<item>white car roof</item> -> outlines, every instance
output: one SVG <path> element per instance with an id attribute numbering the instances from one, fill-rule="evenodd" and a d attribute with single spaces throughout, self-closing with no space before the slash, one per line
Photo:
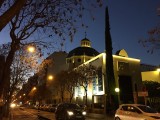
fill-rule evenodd
<path id="1" fill-rule="evenodd" d="M 145 106 L 147 105 L 139 104 L 122 104 L 119 106 L 129 106 L 127 105 L 136 106 Z"/>

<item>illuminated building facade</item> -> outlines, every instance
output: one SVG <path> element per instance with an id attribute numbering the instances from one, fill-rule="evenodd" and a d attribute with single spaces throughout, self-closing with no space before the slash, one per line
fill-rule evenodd
<path id="1" fill-rule="evenodd" d="M 126 103 L 138 103 L 138 91 L 141 91 L 142 85 L 141 73 L 140 68 L 140 59 L 130 58 L 127 53 L 124 49 L 117 51 L 117 53 L 113 56 L 114 76 L 115 74 L 116 90 L 121 90 L 114 93 L 117 95 L 119 104 Z M 85 54 L 81 53 L 81 55 L 77 55 L 76 51 L 71 51 L 71 55 L 70 52 L 66 60 L 70 67 L 69 66 L 70 69 L 82 64 L 90 65 L 90 64 L 98 68 L 100 68 L 97 75 L 92 79 L 92 83 L 90 83 L 88 87 L 87 96 L 88 105 L 90 106 L 92 110 L 100 110 L 101 112 L 105 112 L 106 107 L 106 97 L 107 95 L 105 89 L 107 87 L 106 72 L 106 53 L 96 54 L 98 55 L 92 56 L 83 56 L 87 54 Z M 75 90 L 74 100 L 76 103 L 83 104 L 85 103 L 85 92 L 82 86 L 76 87 Z"/>
<path id="2" fill-rule="evenodd" d="M 150 81 L 159 82 L 160 84 L 160 67 L 159 66 L 155 66 L 146 64 L 141 64 L 141 69 L 142 81 Z"/>

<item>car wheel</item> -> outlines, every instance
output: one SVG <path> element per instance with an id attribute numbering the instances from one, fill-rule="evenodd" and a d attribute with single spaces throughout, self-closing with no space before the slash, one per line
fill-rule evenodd
<path id="1" fill-rule="evenodd" d="M 115 120 L 120 120 L 120 118 L 119 117 L 115 117 Z"/>

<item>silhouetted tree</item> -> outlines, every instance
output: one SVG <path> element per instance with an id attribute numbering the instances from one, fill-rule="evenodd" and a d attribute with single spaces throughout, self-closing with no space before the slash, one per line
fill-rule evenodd
<path id="1" fill-rule="evenodd" d="M 113 50 L 112 45 L 112 41 L 110 31 L 109 16 L 108 12 L 108 8 L 106 8 L 106 15 L 105 36 L 106 57 L 106 78 L 107 78 L 105 82 L 106 84 L 106 89 L 105 87 L 107 94 L 107 100 L 108 100 L 106 104 L 107 104 L 107 107 L 108 111 L 106 112 L 111 112 L 113 108 L 113 110 L 114 110 L 116 106 L 113 104 L 116 104 L 117 103 L 114 89 L 115 89 L 115 82 L 113 62 L 112 51 Z"/>
<path id="2" fill-rule="evenodd" d="M 66 89 L 66 78 L 67 80 L 66 76 L 68 75 L 68 72 L 66 71 L 62 71 L 57 74 L 56 75 L 54 81 L 55 79 L 55 83 L 58 93 L 60 93 L 61 102 L 64 102 L 64 96 Z"/>
<path id="3" fill-rule="evenodd" d="M 66 72 L 68 73 L 66 77 L 66 89 L 69 93 L 70 99 L 70 101 L 71 103 L 74 95 L 75 89 L 75 87 L 79 86 L 78 85 L 78 80 L 80 76 L 80 74 L 76 71 L 72 70 L 74 71 L 70 71 Z"/>
<path id="4" fill-rule="evenodd" d="M 87 98 L 88 94 L 87 93 L 88 89 L 88 85 L 91 84 L 92 84 L 93 80 L 93 78 L 97 76 L 97 68 L 91 65 L 86 65 L 84 64 L 80 66 L 75 70 L 79 73 L 78 80 L 78 85 L 83 87 L 85 92 L 85 105 L 87 105 Z"/>
<path id="5" fill-rule="evenodd" d="M 141 39 L 138 41 L 143 47 L 147 49 L 147 52 L 153 54 L 153 53 L 155 50 L 159 50 L 160 48 L 160 25 L 159 24 L 155 27 L 154 27 L 148 31 L 148 37 L 143 39 Z M 158 16 L 160 16 L 160 8 L 157 9 L 158 13 Z"/>
<path id="6" fill-rule="evenodd" d="M 148 38 L 139 40 L 139 42 L 143 47 L 147 49 L 147 52 L 153 54 L 153 53 L 155 50 L 159 50 L 160 48 L 160 27 L 158 24 L 158 26 L 148 31 Z"/>
<path id="7" fill-rule="evenodd" d="M 2 75 L 2 80 L 0 84 L 1 85 L 0 90 L 0 97 L 3 93 L 3 96 L 7 96 L 9 90 L 10 80 L 10 75 L 11 73 L 10 68 L 14 58 L 16 51 L 20 49 L 23 45 L 33 45 L 37 48 L 39 49 L 39 46 L 43 46 L 47 48 L 48 48 L 51 43 L 47 43 L 45 38 L 51 38 L 57 36 L 61 39 L 61 45 L 63 45 L 63 43 L 67 36 L 69 37 L 72 42 L 73 38 L 73 37 L 77 30 L 77 26 L 88 27 L 83 23 L 78 21 L 78 20 L 83 18 L 83 16 L 84 12 L 91 8 L 95 7 L 95 5 L 97 5 L 101 6 L 102 4 L 101 0 L 96 1 L 90 0 L 89 5 L 88 3 L 86 7 L 86 1 L 84 0 L 72 0 L 74 1 L 66 0 L 55 0 L 57 1 L 49 0 L 27 0 L 27 2 L 23 0 L 22 0 L 25 4 L 23 8 L 21 3 L 20 5 L 21 9 L 18 13 L 17 11 L 15 12 L 16 14 L 10 22 L 9 27 L 10 25 L 10 35 L 9 33 L 11 40 L 10 49 L 7 55 L 6 54 L 6 59 Z M 10 6 L 13 2 L 12 0 L 7 2 L 6 3 L 5 8 L 10 8 Z M 99 4 L 94 4 L 97 3 Z"/>
<path id="8" fill-rule="evenodd" d="M 148 90 L 148 97 L 160 97 L 160 83 L 154 81 L 150 81 L 144 80 L 146 81 L 143 81 L 144 87 L 145 85 L 147 92 Z"/>

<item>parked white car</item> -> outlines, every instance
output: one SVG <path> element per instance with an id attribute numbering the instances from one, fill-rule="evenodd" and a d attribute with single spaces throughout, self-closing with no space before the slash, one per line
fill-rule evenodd
<path id="1" fill-rule="evenodd" d="M 137 104 L 123 104 L 121 105 L 120 105 L 118 109 L 116 111 L 115 116 L 115 120 L 160 120 L 160 113 L 157 112 L 157 111 L 150 107 L 145 105 Z"/>

